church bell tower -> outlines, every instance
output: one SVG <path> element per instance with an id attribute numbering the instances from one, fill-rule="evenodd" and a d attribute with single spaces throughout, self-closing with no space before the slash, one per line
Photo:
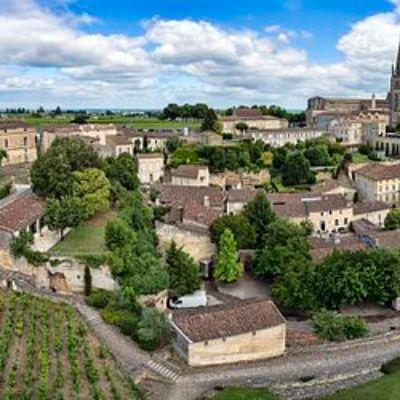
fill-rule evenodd
<path id="1" fill-rule="evenodd" d="M 392 66 L 392 72 L 390 84 L 390 91 L 389 96 L 390 108 L 389 123 L 391 127 L 397 127 L 400 123 L 400 42 L 398 50 L 396 64 Z"/>

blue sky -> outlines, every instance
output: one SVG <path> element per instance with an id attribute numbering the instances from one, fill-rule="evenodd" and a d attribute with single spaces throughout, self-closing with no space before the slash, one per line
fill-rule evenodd
<path id="1" fill-rule="evenodd" d="M 229 0 L 159 0 L 155 1 L 101 0 L 0 0 L 0 89 L 0 107 L 18 105 L 51 107 L 59 104 L 65 107 L 159 107 L 168 102 L 190 102 L 205 101 L 219 108 L 234 104 L 277 103 L 290 108 L 305 107 L 307 97 L 317 94 L 354 97 L 369 96 L 373 92 L 385 97 L 388 84 L 390 65 L 394 58 L 400 33 L 400 0 L 337 0 L 333 1 L 301 0 Z"/>

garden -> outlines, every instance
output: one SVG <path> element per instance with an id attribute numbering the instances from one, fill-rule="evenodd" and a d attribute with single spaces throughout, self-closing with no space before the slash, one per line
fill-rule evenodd
<path id="1" fill-rule="evenodd" d="M 0 292 L 0 398 L 5 400 L 18 399 L 37 399 L 41 400 L 52 399 L 63 400 L 74 399 L 111 399 L 115 400 L 143 398 L 136 386 L 119 368 L 116 362 L 108 351 L 90 331 L 85 323 L 72 307 L 64 303 L 56 303 L 26 294 L 16 294 L 12 292 Z"/>

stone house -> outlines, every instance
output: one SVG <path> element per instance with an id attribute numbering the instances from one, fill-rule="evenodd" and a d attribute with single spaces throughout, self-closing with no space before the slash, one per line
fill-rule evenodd
<path id="1" fill-rule="evenodd" d="M 207 166 L 195 165 L 181 165 L 172 171 L 171 175 L 172 185 L 189 186 L 209 186 L 209 182 L 210 178 L 209 170 Z"/>
<path id="2" fill-rule="evenodd" d="M 400 203 L 400 163 L 390 165 L 380 164 L 369 164 L 355 171 L 354 172 L 355 182 L 358 193 L 362 200 L 373 202 L 378 201 L 396 205 Z"/>
<path id="3" fill-rule="evenodd" d="M 187 361 L 190 366 L 199 366 L 223 364 L 255 360 L 281 356 L 285 353 L 286 333 L 286 327 L 284 319 L 273 302 L 265 299 L 252 299 L 230 304 L 221 305 L 192 310 L 178 311 L 174 312 L 171 318 L 171 324 L 175 334 L 173 344 L 176 351 Z"/>
<path id="4" fill-rule="evenodd" d="M 109 150 L 110 155 L 115 156 L 125 153 L 129 154 L 133 156 L 139 151 L 143 148 L 143 138 L 139 136 L 125 133 L 124 135 L 120 133 L 116 135 L 111 135 L 106 137 L 106 146 Z"/>
<path id="5" fill-rule="evenodd" d="M 174 131 L 165 131 L 159 130 L 161 131 L 147 133 L 143 134 L 146 138 L 147 142 L 147 149 L 151 151 L 157 151 L 161 152 L 164 151 L 167 142 L 169 138 L 174 137 L 179 137 L 179 134 Z"/>
<path id="6" fill-rule="evenodd" d="M 289 127 L 288 120 L 271 116 L 266 115 L 262 115 L 259 109 L 252 109 L 241 108 L 234 110 L 233 115 L 221 118 L 222 126 L 222 132 L 227 133 L 237 134 L 241 133 L 236 128 L 237 123 L 245 123 L 250 129 L 265 130 L 274 130 L 285 129 Z"/>
<path id="7" fill-rule="evenodd" d="M 40 150 L 42 154 L 48 149 L 56 137 L 63 137 L 78 136 L 91 138 L 96 140 L 100 145 L 105 146 L 107 141 L 107 136 L 112 136 L 117 135 L 117 127 L 113 124 L 72 124 L 58 125 L 49 125 L 41 127 L 40 138 Z"/>
<path id="8" fill-rule="evenodd" d="M 161 181 L 164 176 L 164 155 L 161 153 L 143 153 L 141 154 L 136 154 L 136 158 L 138 167 L 138 176 L 141 183 L 145 185 L 152 184 L 156 183 Z"/>
<path id="9" fill-rule="evenodd" d="M 37 156 L 36 143 L 36 129 L 24 123 L 20 122 L 8 122 L 4 123 L 0 123 L 0 149 L 6 150 L 6 157 L 2 161 L 2 165 L 12 165 L 26 163 L 30 163 L 36 160 Z"/>
<path id="10" fill-rule="evenodd" d="M 237 214 L 242 211 L 245 205 L 252 200 L 253 200 L 257 193 L 257 190 L 247 189 L 232 189 L 227 192 L 226 209 L 226 214 Z"/>

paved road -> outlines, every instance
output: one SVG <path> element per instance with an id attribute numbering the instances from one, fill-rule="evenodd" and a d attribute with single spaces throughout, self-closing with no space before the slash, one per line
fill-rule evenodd
<path id="1" fill-rule="evenodd" d="M 398 334 L 389 338 L 361 343 L 351 346 L 345 344 L 329 348 L 319 347 L 307 352 L 290 355 L 261 363 L 238 366 L 224 367 L 195 372 L 180 377 L 170 389 L 167 398 L 169 400 L 186 400 L 197 399 L 208 390 L 220 385 L 271 385 L 284 382 L 296 381 L 305 376 L 313 376 L 323 380 L 330 379 L 347 374 L 356 374 L 366 370 L 373 370 L 380 367 L 383 362 L 400 355 L 400 335 Z"/>

